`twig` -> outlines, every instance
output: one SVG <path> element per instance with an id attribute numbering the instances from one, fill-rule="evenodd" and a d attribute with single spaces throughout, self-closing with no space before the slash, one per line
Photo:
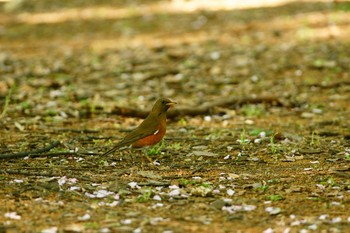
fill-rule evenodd
<path id="1" fill-rule="evenodd" d="M 222 98 L 212 102 L 208 102 L 201 105 L 197 107 L 185 108 L 174 108 L 168 112 L 168 118 L 174 118 L 180 116 L 194 116 L 201 115 L 212 114 L 216 107 L 223 107 L 240 106 L 246 104 L 253 104 L 264 103 L 272 105 L 283 106 L 287 106 L 281 101 L 277 97 L 270 96 L 272 97 L 267 97 L 251 98 L 253 97 L 242 98 L 232 97 Z M 113 114 L 131 117 L 143 118 L 147 116 L 149 112 L 144 110 L 130 108 L 117 106 L 112 110 L 111 114 Z"/>
<path id="2" fill-rule="evenodd" d="M 15 174 L 27 176 L 62 176 L 62 172 L 60 173 L 59 173 L 52 171 L 42 171 L 38 172 L 34 171 L 29 171 L 21 169 L 2 169 L 1 168 L 0 173 L 11 174 Z"/>
<path id="3" fill-rule="evenodd" d="M 53 177 L 60 177 L 65 176 L 70 177 L 74 177 L 80 180 L 87 181 L 92 181 L 92 180 L 85 176 L 77 176 L 72 173 L 71 170 L 62 170 L 58 171 L 50 170 L 42 170 L 38 172 L 36 171 L 31 171 L 20 169 L 2 169 L 1 171 L 0 169 L 0 174 L 11 174 L 27 176 L 34 176 Z"/>
<path id="4" fill-rule="evenodd" d="M 328 84 L 316 83 L 308 85 L 309 86 L 314 87 L 318 87 L 324 89 L 336 88 L 347 85 L 350 85 L 350 81 L 344 80 L 345 81 L 341 81 Z"/>
<path id="5" fill-rule="evenodd" d="M 0 154 L 0 159 L 21 158 L 31 155 L 38 155 L 47 151 L 49 151 L 60 144 L 60 142 L 58 141 L 53 141 L 49 146 L 39 149 L 31 151 L 25 151 L 16 153 L 4 154 Z"/>

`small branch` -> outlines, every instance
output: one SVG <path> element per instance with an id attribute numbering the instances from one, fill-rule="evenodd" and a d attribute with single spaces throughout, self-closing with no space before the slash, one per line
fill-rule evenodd
<path id="1" fill-rule="evenodd" d="M 49 151 L 60 144 L 60 142 L 59 141 L 55 141 L 48 146 L 37 150 L 29 151 L 25 151 L 16 153 L 4 154 L 0 154 L 0 159 L 4 159 L 19 158 L 23 158 L 27 156 L 34 155 L 39 155 L 42 153 Z"/>
<path id="2" fill-rule="evenodd" d="M 328 89 L 341 87 L 346 85 L 350 85 L 350 81 L 344 80 L 345 81 L 341 81 L 327 84 L 317 83 L 311 84 L 307 86 L 314 87 L 318 87 L 324 89 Z"/>
<path id="3" fill-rule="evenodd" d="M 226 108 L 234 106 L 240 106 L 246 104 L 255 104 L 262 103 L 279 106 L 288 106 L 276 97 L 263 97 L 255 98 L 249 97 L 245 98 L 229 97 L 225 97 L 214 101 L 205 103 L 197 107 L 179 108 L 175 108 L 170 110 L 167 114 L 168 118 L 175 118 L 179 116 L 192 116 L 212 114 L 214 110 L 214 108 L 219 107 L 226 107 Z M 116 106 L 111 113 L 113 114 L 130 117 L 145 118 L 149 112 L 144 110 L 134 109 L 123 107 Z"/>
<path id="4" fill-rule="evenodd" d="M 28 176 L 49 176 L 47 177 L 58 176 L 56 177 L 62 176 L 62 174 L 61 172 L 47 171 L 42 171 L 38 172 L 34 171 L 28 171 L 21 169 L 2 169 L 1 171 L 0 169 L 0 173 L 4 174 L 14 174 Z"/>

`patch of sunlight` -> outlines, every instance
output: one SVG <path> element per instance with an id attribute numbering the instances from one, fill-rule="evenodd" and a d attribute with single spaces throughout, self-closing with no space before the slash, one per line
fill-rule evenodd
<path id="1" fill-rule="evenodd" d="M 171 4 L 167 4 L 169 9 L 180 12 L 190 12 L 204 10 L 208 10 L 213 11 L 222 10 L 243 9 L 261 7 L 266 7 L 277 6 L 285 4 L 289 2 L 294 2 L 291 0 L 243 0 L 245 1 L 239 0 L 214 0 L 216 1 L 210 0 L 171 0 Z"/>
<path id="2" fill-rule="evenodd" d="M 99 51 L 124 47 L 130 47 L 149 46 L 154 47 L 167 45 L 168 46 L 173 46 L 178 45 L 184 43 L 202 43 L 200 42 L 208 40 L 208 34 L 205 32 L 192 32 L 190 33 L 184 33 L 174 36 L 175 35 L 169 36 L 162 36 L 158 37 L 153 34 L 140 35 L 131 38 L 127 37 L 120 37 L 117 39 L 97 39 L 89 41 L 89 46 L 92 50 Z"/>
<path id="3" fill-rule="evenodd" d="M 16 19 L 24 23 L 35 24 L 48 23 L 46 24 L 55 23 L 60 23 L 71 20 L 104 19 L 116 19 L 154 14 L 175 13 L 191 12 L 204 10 L 213 11 L 224 10 L 243 9 L 261 7 L 269 7 L 283 5 L 294 0 L 247 0 L 243 1 L 239 0 L 172 0 L 171 2 L 167 1 L 161 1 L 151 4 L 140 4 L 122 8 L 110 7 L 99 7 L 77 8 L 64 9 L 52 12 L 36 13 L 24 13 L 17 15 Z"/>

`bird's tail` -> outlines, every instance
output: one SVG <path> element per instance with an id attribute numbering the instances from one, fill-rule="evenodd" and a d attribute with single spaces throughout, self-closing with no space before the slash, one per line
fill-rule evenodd
<path id="1" fill-rule="evenodd" d="M 127 145 L 129 143 L 125 142 L 123 142 L 123 141 L 119 143 L 111 149 L 102 154 L 102 156 L 105 156 L 110 154 L 114 152 L 120 148 Z"/>

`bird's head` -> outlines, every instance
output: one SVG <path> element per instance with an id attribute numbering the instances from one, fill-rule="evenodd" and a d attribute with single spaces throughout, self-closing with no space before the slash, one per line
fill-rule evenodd
<path id="1" fill-rule="evenodd" d="M 160 113 L 165 112 L 171 107 L 177 103 L 168 98 L 160 97 L 162 98 L 157 99 L 157 100 L 152 109 L 153 113 L 155 111 Z"/>

